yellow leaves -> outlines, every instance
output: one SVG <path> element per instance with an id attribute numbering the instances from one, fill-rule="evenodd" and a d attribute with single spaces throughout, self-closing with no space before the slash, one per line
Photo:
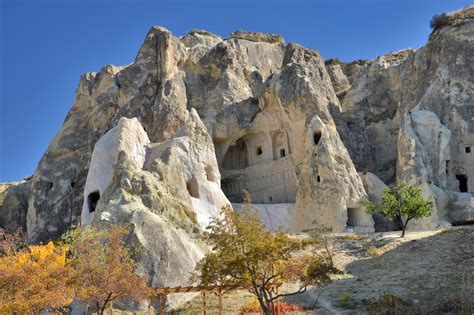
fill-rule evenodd
<path id="1" fill-rule="evenodd" d="M 0 293 L 0 311 L 5 312 L 21 311 L 19 312 L 38 311 L 47 308 L 60 308 L 71 303 L 73 294 L 72 290 L 66 287 L 64 280 L 70 272 L 69 268 L 66 264 L 67 260 L 67 248 L 57 246 L 51 242 L 45 245 L 40 245 L 30 246 L 24 251 L 17 252 L 0 258 L 0 285 L 2 289 Z"/>
<path id="2" fill-rule="evenodd" d="M 24 313 L 31 312 L 38 312 L 46 309 L 57 310 L 69 305 L 74 297 L 85 301 L 98 300 L 105 306 L 109 301 L 121 296 L 141 297 L 146 294 L 145 280 L 136 275 L 134 269 L 134 263 L 129 250 L 123 243 L 123 239 L 126 234 L 126 229 L 119 227 L 113 227 L 107 231 L 99 231 L 95 229 L 90 229 L 82 231 L 76 230 L 70 232 L 63 238 L 68 245 L 60 245 L 50 242 L 44 245 L 31 245 L 20 251 L 4 251 L 5 256 L 0 257 L 0 314 L 16 312 Z"/>

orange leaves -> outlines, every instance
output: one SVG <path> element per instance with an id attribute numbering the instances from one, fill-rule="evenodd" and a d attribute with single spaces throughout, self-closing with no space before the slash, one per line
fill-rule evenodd
<path id="1" fill-rule="evenodd" d="M 51 242 L 46 245 L 29 246 L 28 250 L 14 253 L 0 258 L 0 286 L 2 289 L 0 292 L 0 312 L 7 312 L 20 311 L 18 312 L 39 311 L 49 308 L 54 309 L 60 308 L 71 303 L 73 295 L 73 290 L 66 285 L 65 278 L 72 273 L 66 259 L 67 248 L 61 247 L 57 247 Z"/>
<path id="2" fill-rule="evenodd" d="M 103 311 L 108 303 L 119 297 L 128 297 L 141 298 L 146 295 L 147 289 L 144 278 L 137 276 L 135 272 L 135 264 L 129 247 L 125 246 L 123 240 L 128 231 L 122 227 L 115 226 L 106 231 L 94 229 L 94 228 L 83 230 L 79 233 L 75 231 L 71 232 L 69 241 L 72 257 L 71 264 L 73 267 L 72 285 L 76 288 L 76 297 L 80 300 L 88 302 L 99 301 Z"/>
<path id="3" fill-rule="evenodd" d="M 274 302 L 270 307 L 270 311 L 272 314 L 277 312 L 276 311 L 277 309 L 281 313 L 294 312 L 299 311 L 303 311 L 303 308 L 300 306 L 292 304 L 282 301 L 277 301 L 279 302 Z M 240 309 L 240 312 L 245 313 L 260 313 L 261 309 L 259 302 L 257 299 L 253 299 L 252 301 L 244 306 Z"/>
<path id="4" fill-rule="evenodd" d="M 3 237 L 4 242 L 0 244 L 4 256 L 0 256 L 0 314 L 16 312 L 22 313 L 61 309 L 72 302 L 73 297 L 83 301 L 98 301 L 103 306 L 102 311 L 108 303 L 118 297 L 142 297 L 146 295 L 146 289 L 145 280 L 135 275 L 134 264 L 129 248 L 125 246 L 123 239 L 127 231 L 121 227 L 113 227 L 105 232 L 94 229 L 81 230 L 77 229 L 69 232 L 64 237 L 66 245 L 60 245 L 50 242 L 45 245 L 32 245 L 24 248 L 16 245 L 15 237 L 9 236 Z"/>

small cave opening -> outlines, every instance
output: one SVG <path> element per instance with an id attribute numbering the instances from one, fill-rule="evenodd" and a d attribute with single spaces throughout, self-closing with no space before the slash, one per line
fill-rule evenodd
<path id="1" fill-rule="evenodd" d="M 99 191 L 95 191 L 91 193 L 90 193 L 87 198 L 87 202 L 89 211 L 89 213 L 95 212 L 97 204 L 100 198 L 100 193 Z"/>
<path id="2" fill-rule="evenodd" d="M 263 154 L 263 148 L 260 146 L 256 148 L 256 155 L 259 156 Z"/>
<path id="3" fill-rule="evenodd" d="M 358 226 L 359 224 L 359 217 L 361 209 L 359 208 L 347 208 L 347 220 L 346 225 L 347 227 L 351 227 Z"/>
<path id="4" fill-rule="evenodd" d="M 282 158 L 286 156 L 286 152 L 285 149 L 280 149 L 280 158 Z"/>
<path id="5" fill-rule="evenodd" d="M 321 131 L 317 130 L 319 131 L 315 131 L 313 134 L 313 139 L 314 145 L 318 145 L 319 142 L 321 138 Z"/>
<path id="6" fill-rule="evenodd" d="M 461 226 L 470 225 L 474 225 L 474 220 L 469 220 L 465 221 L 456 221 L 452 222 L 452 226 Z"/>
<path id="7" fill-rule="evenodd" d="M 321 179 L 319 175 L 317 177 L 317 182 L 321 182 Z"/>
<path id="8" fill-rule="evenodd" d="M 194 198 L 199 198 L 199 191 L 198 187 L 197 182 L 193 177 L 192 179 L 186 182 L 186 187 L 190 196 Z"/>
<path id="9" fill-rule="evenodd" d="M 74 188 L 76 183 L 73 181 L 70 183 L 71 188 Z"/>
<path id="10" fill-rule="evenodd" d="M 468 192 L 468 178 L 467 176 L 462 174 L 458 174 L 457 176 L 456 174 L 456 179 L 458 180 L 459 184 L 459 191 L 462 192 Z"/>
<path id="11" fill-rule="evenodd" d="M 471 153 L 471 147 L 469 146 L 467 147 L 465 147 L 465 152 L 467 153 Z"/>
<path id="12" fill-rule="evenodd" d="M 446 160 L 446 176 L 449 176 L 449 168 L 450 160 Z"/>

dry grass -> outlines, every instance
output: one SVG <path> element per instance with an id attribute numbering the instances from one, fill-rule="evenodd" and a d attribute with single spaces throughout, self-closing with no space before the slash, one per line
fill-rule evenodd
<path id="1" fill-rule="evenodd" d="M 384 252 L 383 248 L 372 247 L 367 250 L 367 255 L 374 258 L 375 257 L 381 256 L 385 251 Z"/>

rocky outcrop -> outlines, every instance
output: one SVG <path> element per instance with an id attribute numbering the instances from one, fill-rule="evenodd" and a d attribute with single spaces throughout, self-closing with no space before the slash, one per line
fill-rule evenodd
<path id="1" fill-rule="evenodd" d="M 30 178 L 18 182 L 0 183 L 0 228 L 4 228 L 12 232 L 17 230 L 26 231 L 26 220 L 28 201 L 31 185 Z"/>
<path id="2" fill-rule="evenodd" d="M 221 208 L 230 203 L 220 189 L 220 179 L 212 141 L 196 112 L 192 109 L 182 128 L 177 132 L 175 137 L 160 143 L 150 143 L 146 133 L 137 119 L 121 118 L 116 126 L 99 139 L 94 149 L 85 188 L 85 200 L 82 212 L 83 225 L 91 224 L 105 228 L 112 223 L 127 224 L 132 227 L 130 237 L 140 249 L 139 272 L 147 276 L 149 285 L 154 287 L 175 286 L 190 284 L 190 275 L 196 263 L 208 249 L 202 244 L 201 235 L 212 219 L 219 216 Z M 175 295 L 167 300 L 168 306 L 172 308 L 191 297 L 187 295 Z"/>
<path id="3" fill-rule="evenodd" d="M 419 229 L 472 221 L 472 195 L 474 188 L 474 111 L 473 105 L 474 21 L 470 15 L 458 13 L 450 22 L 434 30 L 426 46 L 389 53 L 373 60 L 345 63 L 339 60 L 324 61 L 318 52 L 293 43 L 285 44 L 282 36 L 238 31 L 226 39 L 202 30 L 194 30 L 179 38 L 159 26 L 150 29 L 133 63 L 123 67 L 110 65 L 81 77 L 73 105 L 63 125 L 49 146 L 32 178 L 20 188 L 8 188 L 5 198 L 0 213 L 6 225 L 26 225 L 29 239 L 34 242 L 57 238 L 68 228 L 79 223 L 105 225 L 111 222 L 129 222 L 134 226 L 133 237 L 148 250 L 140 271 L 149 275 L 152 285 L 178 285 L 184 278 L 175 277 L 179 270 L 189 270 L 205 249 L 195 238 L 228 201 L 241 203 L 244 188 L 251 193 L 269 227 L 275 229 L 275 224 L 291 215 L 285 226 L 300 231 L 324 225 L 335 231 L 373 232 L 374 219 L 365 213 L 360 201 L 366 197 L 379 198 L 382 190 L 404 179 L 422 186 L 427 197 L 435 199 L 436 209 L 430 218 L 414 222 L 410 228 Z M 375 218 L 381 229 L 394 229 L 390 224 Z M 28 189 L 27 223 L 21 213 L 26 213 L 26 197 Z M 270 221 L 272 208 L 279 219 Z M 175 260 L 179 262 L 175 267 L 168 264 Z"/>

